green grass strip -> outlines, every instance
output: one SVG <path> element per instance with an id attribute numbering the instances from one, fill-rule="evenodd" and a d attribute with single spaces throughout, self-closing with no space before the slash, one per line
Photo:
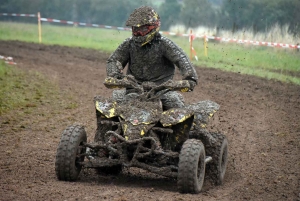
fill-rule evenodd
<path id="1" fill-rule="evenodd" d="M 193 42 L 193 46 L 197 53 L 199 61 L 193 60 L 193 63 L 198 66 L 216 68 L 226 71 L 239 72 L 239 73 L 252 75 L 269 79 L 274 79 L 299 85 L 300 83 L 300 52 L 294 49 L 289 49 L 247 45 L 231 43 L 220 43 L 212 40 L 208 42 L 208 57 L 204 57 L 204 52 L 203 39 L 198 38 Z M 42 40 L 43 44 L 68 46 L 88 48 L 99 50 L 110 53 L 116 49 L 125 39 L 131 36 L 131 32 L 105 29 L 83 27 L 61 26 L 54 26 L 47 23 L 43 23 L 42 28 Z M 0 40 L 17 40 L 38 43 L 38 25 L 21 23 L 0 22 Z M 177 44 L 189 55 L 189 42 L 187 37 L 181 37 L 169 36 Z"/>

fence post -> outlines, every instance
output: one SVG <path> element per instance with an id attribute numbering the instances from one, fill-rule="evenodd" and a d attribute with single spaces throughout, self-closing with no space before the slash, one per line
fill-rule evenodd
<path id="1" fill-rule="evenodd" d="M 40 12 L 38 12 L 38 27 L 39 39 L 39 43 L 43 42 L 42 41 L 42 36 L 41 23 L 41 19 Z"/>
<path id="2" fill-rule="evenodd" d="M 190 60 L 192 60 L 193 56 L 193 47 L 192 42 L 193 44 L 192 32 L 192 28 L 190 31 L 189 42 L 190 40 Z"/>
<path id="3" fill-rule="evenodd" d="M 204 37 L 204 56 L 207 57 L 207 38 L 206 40 L 207 36 L 205 34 Z"/>

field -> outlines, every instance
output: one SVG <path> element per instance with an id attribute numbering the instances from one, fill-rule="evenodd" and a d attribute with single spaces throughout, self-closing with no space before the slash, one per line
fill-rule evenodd
<path id="1" fill-rule="evenodd" d="M 282 49 L 270 47 L 265 47 L 247 46 L 239 44 L 233 44 L 217 43 L 213 41 L 208 41 L 208 57 L 204 57 L 204 47 L 202 38 L 194 40 L 193 46 L 197 53 L 199 61 L 194 60 L 195 65 L 205 67 L 210 67 L 244 74 L 253 75 L 270 79 L 274 79 L 290 83 L 300 84 L 300 52 L 293 49 Z M 125 38 L 130 37 L 131 33 L 127 31 L 123 31 L 104 29 L 64 26 L 53 26 L 44 23 L 42 27 L 42 40 L 43 44 L 55 44 L 76 47 L 90 48 L 107 52 L 112 52 Z M 0 40 L 18 40 L 38 43 L 38 30 L 37 25 L 14 23 L 8 23 L 0 22 Z M 189 42 L 187 37 L 173 37 L 171 39 L 184 49 L 187 54 L 189 54 Z"/>
<path id="2" fill-rule="evenodd" d="M 203 190 L 199 195 L 177 193 L 176 180 L 163 177 L 134 168 L 125 168 L 120 176 L 98 175 L 92 169 L 81 172 L 79 182 L 66 182 L 58 181 L 55 175 L 54 166 L 56 151 L 62 131 L 68 126 L 74 124 L 84 125 L 88 135 L 88 141 L 93 141 L 96 125 L 95 111 L 93 97 L 97 95 L 109 97 L 113 91 L 104 87 L 102 83 L 106 75 L 106 61 L 110 53 L 130 33 L 111 30 L 89 29 L 74 27 L 60 27 L 43 25 L 43 44 L 38 44 L 37 27 L 32 25 L 9 23 L 0 23 L 0 55 L 13 57 L 18 66 L 10 66 L 0 62 L 0 158 L 0 184 L 1 200 L 114 200 L 118 201 L 133 200 L 205 200 L 209 201 L 224 200 L 254 200 L 263 201 L 286 200 L 299 200 L 300 156 L 300 124 L 299 120 L 300 108 L 299 70 L 297 65 L 299 53 L 278 49 L 240 46 L 214 43 L 209 42 L 209 59 L 201 56 L 201 44 L 194 44 L 200 59 L 196 68 L 199 78 L 199 84 L 192 93 L 184 93 L 185 101 L 189 103 L 210 99 L 220 104 L 216 128 L 227 136 L 229 141 L 229 160 L 224 185 L 214 186 L 206 179 Z M 215 67 L 225 69 L 233 68 L 248 69 L 251 74 L 262 72 L 260 77 L 251 75 L 220 70 Z M 174 38 L 184 49 L 188 48 L 187 38 Z M 273 76 L 272 72 L 280 77 L 289 76 L 281 81 L 262 77 Z M 244 54 L 247 62 L 241 66 L 238 59 Z M 268 60 L 268 56 L 278 62 L 269 64 L 273 60 Z M 282 59 L 287 65 L 279 63 Z M 266 59 L 269 63 L 261 64 Z M 178 72 L 175 79 L 180 79 Z M 217 53 L 213 59 L 213 51 Z M 224 55 L 218 57 L 217 52 Z"/>

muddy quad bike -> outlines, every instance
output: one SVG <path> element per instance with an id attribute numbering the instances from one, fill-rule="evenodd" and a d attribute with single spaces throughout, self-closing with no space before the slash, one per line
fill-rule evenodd
<path id="1" fill-rule="evenodd" d="M 226 170 L 228 146 L 226 137 L 222 134 L 210 132 L 205 128 L 208 121 L 219 108 L 219 105 L 211 101 L 201 101 L 195 104 L 187 105 L 183 108 L 176 108 L 164 110 L 159 97 L 169 91 L 189 91 L 189 81 L 168 81 L 145 91 L 143 85 L 139 85 L 132 76 L 126 76 L 122 79 L 106 78 L 104 83 L 107 88 L 122 88 L 133 89 L 136 93 L 129 93 L 120 100 L 96 96 L 94 100 L 96 108 L 97 122 L 98 126 L 93 143 L 87 143 L 86 133 L 83 127 L 78 125 L 69 126 L 64 130 L 57 150 L 55 166 L 56 173 L 58 180 L 71 181 L 76 181 L 82 168 L 94 168 L 98 171 L 109 174 L 117 174 L 121 172 L 123 167 L 137 167 L 163 176 L 176 178 L 179 191 L 183 193 L 199 193 L 203 185 L 205 173 L 217 184 L 222 184 Z"/>

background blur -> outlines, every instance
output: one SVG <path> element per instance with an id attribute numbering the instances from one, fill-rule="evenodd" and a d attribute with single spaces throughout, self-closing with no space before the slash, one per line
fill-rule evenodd
<path id="1" fill-rule="evenodd" d="M 205 31 L 210 30 L 211 35 L 222 35 L 221 31 L 228 31 L 232 34 L 240 31 L 245 32 L 251 32 L 253 35 L 261 33 L 267 33 L 276 27 L 277 33 L 283 35 L 288 34 L 292 37 L 300 37 L 300 0 L 204 0 L 138 0 L 59 0 L 1 0 L 0 9 L 0 13 L 34 13 L 41 12 L 43 18 L 51 18 L 81 22 L 102 24 L 114 26 L 125 26 L 125 22 L 130 13 L 136 8 L 142 5 L 148 5 L 152 6 L 157 10 L 161 17 L 162 25 L 161 30 L 166 31 L 171 29 L 177 32 L 186 32 L 188 28 L 194 28 L 205 27 Z M 33 19 L 21 19 L 24 21 L 36 21 Z M 10 20 L 14 17 L 8 17 L 1 20 Z"/>

